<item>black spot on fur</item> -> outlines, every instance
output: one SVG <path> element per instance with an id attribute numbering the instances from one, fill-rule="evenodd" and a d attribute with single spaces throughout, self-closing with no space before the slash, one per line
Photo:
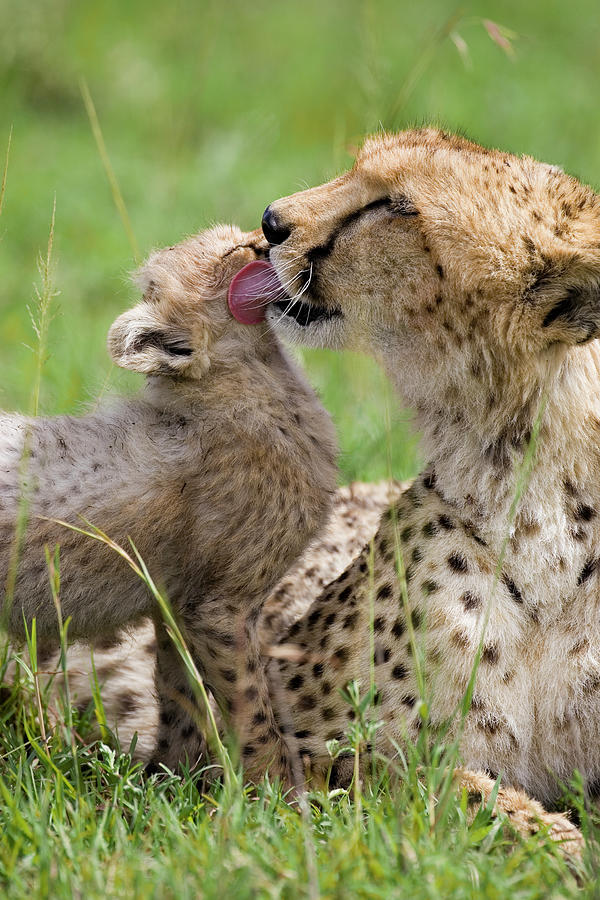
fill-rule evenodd
<path id="1" fill-rule="evenodd" d="M 326 617 L 325 622 L 324 621 L 325 626 L 329 627 L 334 624 L 334 623 L 336 619 L 336 614 L 337 613 L 333 612 Z"/>
<path id="2" fill-rule="evenodd" d="M 422 623 L 422 618 L 421 613 L 417 610 L 412 610 L 411 615 L 411 619 L 412 625 L 415 630 L 419 629 Z"/>
<path id="3" fill-rule="evenodd" d="M 379 632 L 384 631 L 386 624 L 386 619 L 380 616 L 375 618 L 373 624 L 374 631 Z"/>
<path id="4" fill-rule="evenodd" d="M 315 709 L 316 703 L 314 696 L 310 695 L 303 695 L 300 699 L 298 703 L 298 709 L 302 711 L 309 711 Z"/>
<path id="5" fill-rule="evenodd" d="M 499 660 L 499 651 L 497 645 L 493 644 L 489 644 L 484 647 L 482 654 L 482 661 L 488 664 L 493 665 L 497 664 Z"/>
<path id="6" fill-rule="evenodd" d="M 468 569 L 467 561 L 462 554 L 458 553 L 454 553 L 449 556 L 447 561 L 450 569 L 455 572 L 460 573 L 466 573 Z"/>
<path id="7" fill-rule="evenodd" d="M 436 482 L 436 474 L 434 469 L 424 474 L 422 481 L 425 488 L 429 490 L 433 490 L 435 486 Z"/>
<path id="8" fill-rule="evenodd" d="M 400 663 L 393 667 L 391 674 L 394 679 L 398 680 L 402 680 L 407 677 L 408 671 L 407 667 L 404 664 Z"/>
<path id="9" fill-rule="evenodd" d="M 345 647 L 338 647 L 333 654 L 333 661 L 342 664 L 346 663 L 349 657 L 349 650 Z"/>
<path id="10" fill-rule="evenodd" d="M 486 547 L 488 546 L 487 542 L 476 533 L 473 529 L 469 529 L 467 532 L 470 537 L 477 543 L 481 546 Z"/>
<path id="11" fill-rule="evenodd" d="M 598 565 L 598 559 L 592 559 L 587 561 L 581 571 L 577 580 L 577 586 L 581 585 L 590 578 L 595 571 Z"/>
<path id="12" fill-rule="evenodd" d="M 175 722 L 177 717 L 175 711 L 170 708 L 161 710 L 159 718 L 161 723 L 166 726 L 172 726 Z"/>
<path id="13" fill-rule="evenodd" d="M 576 487 L 568 478 L 563 481 L 565 491 L 568 495 L 572 497 L 576 497 L 578 492 Z"/>
<path id="14" fill-rule="evenodd" d="M 520 591 L 511 578 L 507 575 L 503 575 L 502 578 L 504 584 L 516 603 L 521 604 L 523 603 L 523 597 Z"/>
<path id="15" fill-rule="evenodd" d="M 392 650 L 388 647 L 384 648 L 379 645 L 375 647 L 375 660 L 377 665 L 389 662 L 391 656 Z"/>
<path id="16" fill-rule="evenodd" d="M 449 516 L 444 514 L 439 516 L 438 521 L 439 525 L 445 530 L 449 531 L 453 529 L 454 525 L 452 521 Z"/>
<path id="17" fill-rule="evenodd" d="M 387 583 L 379 587 L 376 598 L 379 602 L 380 601 L 387 599 L 391 597 L 393 592 L 391 584 Z"/>
<path id="18" fill-rule="evenodd" d="M 412 560 L 414 563 L 418 563 L 422 561 L 424 556 L 423 550 L 417 545 L 414 548 L 412 552 Z"/>
<path id="19" fill-rule="evenodd" d="M 230 683 L 234 683 L 236 681 L 237 677 L 235 670 L 229 669 L 225 669 L 220 671 L 220 673 L 224 680 Z"/>
<path id="20" fill-rule="evenodd" d="M 302 729 L 295 732 L 295 737 L 298 739 L 305 739 L 312 736 L 312 732 L 308 729 Z"/>
<path id="21" fill-rule="evenodd" d="M 128 694 L 128 693 L 121 696 L 118 703 L 118 716 L 126 716 L 133 713 L 144 705 L 143 698 L 135 694 Z"/>
<path id="22" fill-rule="evenodd" d="M 340 593 L 338 599 L 341 602 L 345 602 L 351 594 L 352 588 L 351 586 L 346 586 Z"/>
<path id="23" fill-rule="evenodd" d="M 435 581 L 430 579 L 423 582 L 421 586 L 421 590 L 424 596 L 427 596 L 434 593 L 439 589 L 439 584 Z"/>
<path id="24" fill-rule="evenodd" d="M 587 522 L 593 519 L 596 515 L 596 510 L 590 506 L 584 504 L 580 504 L 577 508 L 575 512 L 575 518 L 578 520 L 585 521 Z"/>
<path id="25" fill-rule="evenodd" d="M 321 616 L 322 611 L 319 607 L 310 613 L 307 620 L 309 627 L 311 627 L 317 623 Z"/>
<path id="26" fill-rule="evenodd" d="M 288 689 L 293 690 L 298 690 L 303 686 L 304 680 L 303 676 L 300 674 L 296 674 L 289 680 L 287 685 Z"/>
<path id="27" fill-rule="evenodd" d="M 314 664 L 312 669 L 313 677 L 319 678 L 323 675 L 324 669 L 324 665 L 321 663 Z"/>
<path id="28" fill-rule="evenodd" d="M 419 215 L 419 211 L 412 202 L 406 195 L 398 195 L 398 196 L 390 198 L 390 211 L 392 214 L 404 217 L 414 217 Z"/>
<path id="29" fill-rule="evenodd" d="M 480 597 L 472 593 L 467 591 L 461 597 L 461 601 L 466 611 L 471 611 L 480 608 L 482 604 L 482 601 Z"/>
<path id="30" fill-rule="evenodd" d="M 354 610 L 354 612 L 346 616 L 343 621 L 343 628 L 353 628 L 358 618 L 358 612 Z"/>
<path id="31" fill-rule="evenodd" d="M 438 530 L 436 524 L 431 521 L 422 526 L 422 533 L 424 537 L 431 537 L 435 535 Z"/>
<path id="32" fill-rule="evenodd" d="M 392 628 L 392 635 L 397 638 L 401 638 L 405 631 L 405 626 L 404 622 L 400 619 L 396 619 L 396 620 Z"/>

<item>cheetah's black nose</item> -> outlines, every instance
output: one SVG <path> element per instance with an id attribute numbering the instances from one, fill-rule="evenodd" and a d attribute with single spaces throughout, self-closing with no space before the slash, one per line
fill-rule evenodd
<path id="1" fill-rule="evenodd" d="M 284 242 L 290 236 L 291 229 L 282 224 L 278 219 L 274 211 L 268 206 L 265 210 L 262 219 L 262 229 L 265 237 L 270 245 L 278 245 Z"/>

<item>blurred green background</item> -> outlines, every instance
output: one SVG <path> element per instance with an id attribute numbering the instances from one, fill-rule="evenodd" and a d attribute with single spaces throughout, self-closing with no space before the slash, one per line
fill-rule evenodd
<path id="1" fill-rule="evenodd" d="M 0 220 L 0 407 L 27 410 L 34 380 L 33 333 L 28 310 L 34 296 L 37 256 L 46 246 L 54 197 L 56 208 L 53 278 L 57 291 L 41 394 L 42 412 L 80 411 L 110 385 L 128 383 L 109 365 L 104 338 L 113 317 L 136 298 L 127 277 L 134 265 L 132 250 L 115 207 L 82 98 L 80 78 L 86 78 L 141 255 L 220 219 L 255 228 L 266 205 L 276 197 L 319 182 L 348 166 L 363 133 L 381 126 L 399 128 L 430 121 L 465 131 L 476 140 L 553 161 L 595 185 L 600 179 L 600 116 L 597 111 L 600 68 L 600 9 L 596 0 L 487 0 L 459 8 L 442 0 L 351 0 L 344 2 L 270 0 L 156 3 L 151 0 L 107 0 L 95 3 L 66 0 L 0 0 L 0 158 L 13 128 L 5 201 Z M 409 476 L 418 464 L 418 447 L 381 374 L 368 360 L 322 352 L 306 352 L 303 360 L 339 426 L 343 450 L 342 479 Z M 487 19 L 510 30 L 497 32 Z"/>

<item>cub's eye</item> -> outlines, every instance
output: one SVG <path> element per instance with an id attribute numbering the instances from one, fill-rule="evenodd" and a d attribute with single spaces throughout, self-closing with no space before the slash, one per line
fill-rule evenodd
<path id="1" fill-rule="evenodd" d="M 413 217 L 418 215 L 419 211 L 410 199 L 410 198 L 405 195 L 398 195 L 389 198 L 389 209 L 392 214 L 405 217 Z"/>

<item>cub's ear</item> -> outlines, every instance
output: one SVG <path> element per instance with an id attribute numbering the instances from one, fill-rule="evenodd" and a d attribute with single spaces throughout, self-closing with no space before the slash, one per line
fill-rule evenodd
<path id="1" fill-rule="evenodd" d="M 193 359 L 193 350 L 190 333 L 181 325 L 173 325 L 159 319 L 151 305 L 146 302 L 141 302 L 137 306 L 121 315 L 111 326 L 108 336 L 108 350 L 113 360 L 118 366 L 147 374 L 184 375 L 191 366 Z"/>
<path id="2" fill-rule="evenodd" d="M 600 337 L 600 258 L 587 258 L 579 254 L 573 254 L 555 260 L 545 259 L 528 292 L 528 298 L 535 299 L 539 306 L 542 332 L 546 335 L 549 343 L 560 341 L 570 344 L 581 344 Z"/>

